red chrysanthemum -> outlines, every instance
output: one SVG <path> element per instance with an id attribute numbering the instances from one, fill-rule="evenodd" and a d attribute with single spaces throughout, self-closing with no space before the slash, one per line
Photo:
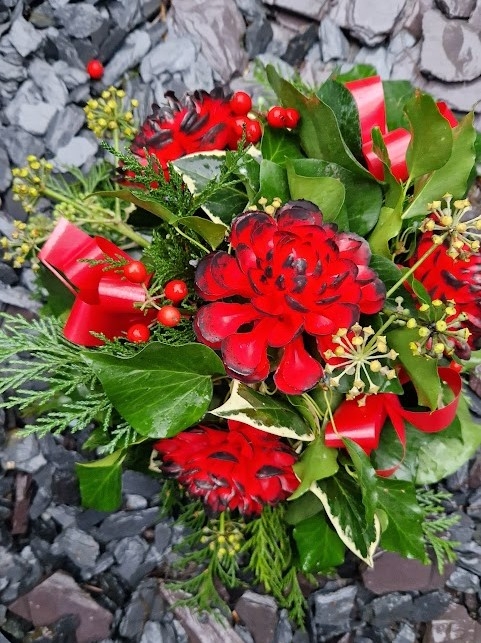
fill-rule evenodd
<path id="1" fill-rule="evenodd" d="M 468 340 L 469 347 L 477 349 L 481 346 L 481 254 L 469 252 L 466 260 L 459 258 L 451 258 L 448 253 L 449 248 L 448 241 L 437 246 L 433 253 L 424 260 L 414 273 L 414 277 L 423 284 L 432 299 L 439 299 L 445 302 L 454 301 L 458 313 L 463 313 L 468 317 L 464 324 L 469 330 L 471 334 Z M 433 246 L 433 232 L 426 232 L 422 236 L 414 254 L 408 263 L 411 267 Z"/>
<path id="2" fill-rule="evenodd" d="M 323 375 L 321 363 L 306 350 L 305 341 L 307 335 L 315 337 L 334 334 L 340 328 L 348 328 L 358 321 L 360 313 L 373 314 L 382 308 L 385 298 L 385 286 L 369 267 L 370 249 L 366 241 L 354 233 L 337 231 L 335 224 L 325 224 L 320 211 L 313 203 L 303 200 L 290 202 L 281 208 L 274 217 L 259 211 L 244 213 L 234 220 L 230 240 L 235 256 L 222 251 L 210 254 L 200 262 L 196 272 L 196 285 L 199 296 L 211 303 L 200 308 L 194 320 L 194 327 L 199 341 L 221 351 L 226 370 L 230 376 L 245 382 L 263 381 L 271 370 L 267 348 L 283 349 L 273 379 L 280 391 L 291 394 L 299 394 L 313 387 Z M 217 301 L 233 297 L 231 301 Z"/>
<path id="3" fill-rule="evenodd" d="M 291 467 L 297 460 L 295 452 L 278 437 L 236 421 L 228 420 L 228 430 L 217 427 L 199 426 L 181 433 L 172 438 L 162 439 L 153 446 L 161 455 L 163 472 L 179 481 L 191 495 L 199 498 L 214 511 L 237 510 L 244 515 L 260 514 L 264 505 L 274 505 L 286 499 L 300 484 Z"/>

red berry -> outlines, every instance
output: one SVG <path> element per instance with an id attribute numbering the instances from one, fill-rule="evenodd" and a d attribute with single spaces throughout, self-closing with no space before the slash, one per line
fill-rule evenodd
<path id="1" fill-rule="evenodd" d="M 237 117 L 234 122 L 233 129 L 234 133 L 238 140 L 242 137 L 247 126 L 247 122 L 249 119 L 245 116 L 240 116 L 242 117 Z"/>
<path id="2" fill-rule="evenodd" d="M 283 107 L 279 106 L 273 106 L 267 114 L 267 121 L 270 126 L 274 128 L 282 128 L 286 126 L 286 111 Z"/>
<path id="3" fill-rule="evenodd" d="M 165 297 L 171 301 L 176 304 L 180 303 L 188 294 L 188 288 L 186 283 L 182 280 L 171 280 L 165 285 L 164 289 L 164 293 Z"/>
<path id="4" fill-rule="evenodd" d="M 145 282 L 148 276 L 148 271 L 144 264 L 140 261 L 133 261 L 123 266 L 123 274 L 130 282 L 139 284 Z"/>
<path id="5" fill-rule="evenodd" d="M 230 106 L 233 113 L 240 116 L 245 115 L 251 110 L 252 106 L 252 102 L 251 98 L 247 92 L 239 91 L 234 93 L 230 101 Z"/>
<path id="6" fill-rule="evenodd" d="M 246 140 L 248 143 L 255 144 L 259 141 L 262 135 L 262 130 L 260 124 L 257 120 L 248 119 L 246 126 Z"/>
<path id="7" fill-rule="evenodd" d="M 166 305 L 161 308 L 157 313 L 156 317 L 158 322 L 162 325 L 168 327 L 174 327 L 178 325 L 181 319 L 181 314 L 179 310 L 175 306 Z"/>
<path id="8" fill-rule="evenodd" d="M 102 78 L 104 71 L 104 66 L 98 59 L 93 59 L 88 62 L 86 66 L 86 70 L 90 77 L 94 80 L 99 80 Z"/>
<path id="9" fill-rule="evenodd" d="M 150 330 L 145 324 L 139 323 L 133 325 L 128 329 L 127 333 L 127 337 L 128 341 L 135 343 L 143 343 L 148 341 L 150 337 Z"/>
<path id="10" fill-rule="evenodd" d="M 285 108 L 285 123 L 286 127 L 291 128 L 295 128 L 299 122 L 300 116 L 299 112 L 294 108 Z"/>

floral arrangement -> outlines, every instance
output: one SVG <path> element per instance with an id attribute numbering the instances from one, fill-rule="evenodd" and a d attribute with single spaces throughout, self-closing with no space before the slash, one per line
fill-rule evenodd
<path id="1" fill-rule="evenodd" d="M 6 315 L 0 337 L 0 392 L 9 394 L 5 406 L 36 411 L 37 421 L 21 432 L 90 432 L 82 447 L 90 459 L 76 466 L 84 505 L 110 511 L 120 506 L 122 465 L 143 469 L 164 479 L 160 508 L 189 526 L 180 563 L 196 571 L 181 584 L 197 607 L 223 606 L 223 590 L 246 582 L 264 585 L 300 624 L 305 610 L 299 575 L 314 583 L 316 573 L 329 573 L 345 561 L 346 549 L 370 566 L 378 547 L 429 563 L 434 552 L 440 566 L 453 557 L 453 544 L 443 536 L 453 520 L 444 515 L 444 495 L 426 487 L 458 469 L 481 445 L 481 431 L 471 418 L 463 392 L 462 372 L 468 372 L 481 345 L 481 217 L 466 198 L 474 179 L 479 142 L 471 113 L 458 122 L 447 106 L 403 81 L 381 82 L 379 76 L 337 75 L 315 89 L 286 81 L 270 66 L 265 72 L 280 104 L 257 110 L 247 92 L 197 91 L 178 100 L 173 94 L 138 127 L 134 113 L 137 104 L 113 87 L 86 103 L 87 122 L 117 162 L 98 164 L 86 175 L 74 170 L 68 182 L 55 173 L 49 161 L 29 156 L 27 167 L 15 169 L 15 194 L 30 215 L 26 223 L 16 222 L 11 238 L 1 240 L 5 255 L 18 268 L 27 260 L 35 268 L 45 303 L 36 321 Z M 36 204 L 41 195 L 56 203 L 52 213 L 37 213 Z"/>

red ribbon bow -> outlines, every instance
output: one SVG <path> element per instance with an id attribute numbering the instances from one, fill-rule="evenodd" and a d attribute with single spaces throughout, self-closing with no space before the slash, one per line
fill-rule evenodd
<path id="1" fill-rule="evenodd" d="M 126 280 L 122 273 L 105 269 L 106 264 L 92 265 L 82 260 L 101 260 L 107 257 L 115 260 L 124 259 L 131 261 L 131 257 L 113 243 L 102 237 L 92 237 L 62 217 L 38 255 L 43 264 L 51 270 L 76 297 L 64 329 L 64 335 L 71 342 L 85 346 L 97 346 L 104 343 L 91 332 L 100 333 L 111 339 L 122 336 L 132 324 L 144 321 L 150 322 L 154 313 L 150 311 L 146 314 L 134 306 L 145 301 L 145 291 L 142 284 L 135 284 Z"/>
<path id="2" fill-rule="evenodd" d="M 422 432 L 429 433 L 438 432 L 447 428 L 452 422 L 456 416 L 462 385 L 461 376 L 451 369 L 443 367 L 438 369 L 441 380 L 445 382 L 454 394 L 454 398 L 449 404 L 442 408 L 434 411 L 408 411 L 402 407 L 398 395 L 391 393 L 384 393 L 366 396 L 364 406 L 359 406 L 356 400 L 345 400 L 336 410 L 333 417 L 334 423 L 328 422 L 325 433 L 325 444 L 329 447 L 340 448 L 344 447 L 343 438 L 348 438 L 355 442 L 369 455 L 372 450 L 378 447 L 382 429 L 387 418 L 391 420 L 392 424 L 405 453 L 406 443 L 405 420 Z M 400 465 L 394 467 L 376 472 L 380 475 L 388 476 L 395 472 Z"/>
<path id="3" fill-rule="evenodd" d="M 388 132 L 387 126 L 384 94 L 382 82 L 380 76 L 374 76 L 345 83 L 346 88 L 350 91 L 356 103 L 358 109 L 360 122 L 362 150 L 368 169 L 374 177 L 381 181 L 384 179 L 384 167 L 382 162 L 373 150 L 372 129 L 378 127 L 383 138 L 391 165 L 391 172 L 398 181 L 404 181 L 408 178 L 409 174 L 406 162 L 406 154 L 411 138 L 411 133 L 402 127 Z M 440 112 L 453 127 L 457 125 L 457 119 L 444 102 L 438 102 L 437 105 Z"/>

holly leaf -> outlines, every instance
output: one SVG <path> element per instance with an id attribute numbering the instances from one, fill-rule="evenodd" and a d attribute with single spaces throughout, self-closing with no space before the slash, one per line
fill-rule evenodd
<path id="1" fill-rule="evenodd" d="M 348 221 L 348 229 L 364 236 L 374 227 L 379 217 L 382 204 L 382 192 L 380 186 L 372 177 L 368 179 L 355 174 L 336 164 L 316 159 L 295 159 L 288 165 L 296 174 L 305 177 L 329 177 L 339 180 L 345 188 L 344 203 L 342 209 L 346 214 Z M 339 221 L 339 215 L 336 220 Z"/>
<path id="2" fill-rule="evenodd" d="M 181 225 L 195 232 L 206 241 L 210 245 L 212 249 L 215 249 L 224 241 L 228 228 L 224 223 L 216 223 L 210 220 L 195 216 L 188 216 L 177 219 L 176 225 Z"/>
<path id="3" fill-rule="evenodd" d="M 422 355 L 414 354 L 409 346 L 411 342 L 415 342 L 419 340 L 418 330 L 404 327 L 387 333 L 387 340 L 388 346 L 398 352 L 400 361 L 410 378 L 416 390 L 419 405 L 428 407 L 432 410 L 437 409 L 441 396 L 441 384 L 438 372 L 436 360 Z"/>
<path id="4" fill-rule="evenodd" d="M 305 420 L 298 414 L 290 404 L 272 396 L 263 395 L 234 379 L 230 397 L 224 404 L 209 412 L 215 416 L 239 421 L 264 431 L 280 436 L 309 441 L 313 440 L 314 436 Z"/>
<path id="5" fill-rule="evenodd" d="M 273 162 L 283 167 L 289 159 L 303 158 L 303 154 L 301 150 L 297 134 L 284 129 L 277 129 L 266 126 L 261 143 L 261 148 L 262 158 Z"/>
<path id="6" fill-rule="evenodd" d="M 255 204 L 259 198 L 263 197 L 270 201 L 277 197 L 283 202 L 289 201 L 290 195 L 286 169 L 273 161 L 262 159 L 260 166 L 260 186 L 259 191 L 254 200 Z"/>
<path id="7" fill-rule="evenodd" d="M 325 446 L 323 439 L 315 438 L 307 447 L 303 452 L 300 458 L 293 466 L 294 471 L 300 482 L 299 486 L 290 497 L 289 500 L 293 500 L 299 497 L 308 491 L 313 483 L 324 478 L 335 475 L 339 468 L 337 461 L 338 450 Z"/>
<path id="8" fill-rule="evenodd" d="M 293 199 L 306 199 L 318 206 L 322 213 L 325 221 L 335 221 L 343 205 L 345 196 L 345 190 L 344 186 L 339 179 L 328 177 L 313 177 L 298 175 L 291 163 L 287 163 L 287 174 L 290 193 Z"/>
<path id="9" fill-rule="evenodd" d="M 171 346 L 153 342 L 134 356 L 128 358 L 90 352 L 83 354 L 85 360 L 90 363 L 106 394 L 119 413 L 139 434 L 153 438 L 172 437 L 184 429 L 193 425 L 203 417 L 210 404 L 213 390 L 212 376 L 225 374 L 223 364 L 213 350 L 203 345 L 193 343 L 180 346 Z"/>
<path id="10" fill-rule="evenodd" d="M 416 498 L 415 488 L 412 482 L 391 479 L 379 477 L 377 481 L 378 505 L 384 513 L 387 520 L 387 526 L 381 537 L 381 545 L 383 549 L 395 552 L 405 557 L 418 559 L 427 565 L 429 561 L 425 549 L 422 529 L 423 515 Z"/>
<path id="11" fill-rule="evenodd" d="M 323 511 L 297 524 L 293 531 L 293 535 L 299 555 L 301 570 L 305 573 L 325 573 L 335 568 L 344 562 L 345 552 L 345 545 L 336 533 L 328 523 Z"/>
<path id="12" fill-rule="evenodd" d="M 409 219 L 418 216 L 425 216 L 427 212 L 427 204 L 438 199 L 447 192 L 460 199 L 466 192 L 470 175 L 475 162 L 475 152 L 474 147 L 476 136 L 476 131 L 473 125 L 474 114 L 470 112 L 465 118 L 461 120 L 458 126 L 452 129 L 453 143 L 451 156 L 447 162 L 440 168 L 418 179 L 414 184 L 414 194 L 402 216 L 403 219 Z"/>
<path id="13" fill-rule="evenodd" d="M 380 522 L 376 514 L 369 523 L 366 519 L 361 490 L 356 480 L 342 468 L 336 475 L 319 481 L 311 487 L 311 491 L 319 498 L 331 522 L 340 538 L 349 549 L 369 566 L 373 567 L 373 556 L 380 539 Z"/>
<path id="14" fill-rule="evenodd" d="M 122 468 L 122 464 L 126 456 L 126 451 L 122 449 L 114 452 L 98 460 L 85 463 L 75 463 L 76 472 L 79 482 L 82 505 L 87 508 L 92 508 L 98 511 L 115 511 L 121 504 Z"/>
<path id="15" fill-rule="evenodd" d="M 355 173 L 366 177 L 370 177 L 369 173 L 356 159 L 344 141 L 335 114 L 331 108 L 315 96 L 306 97 L 291 84 L 280 76 L 272 65 L 268 65 L 266 71 L 269 82 L 283 105 L 297 109 L 301 118 L 297 129 L 302 147 L 308 157 L 333 162 Z"/>
<path id="16" fill-rule="evenodd" d="M 433 98 L 427 94 L 417 91 L 414 95 L 406 104 L 405 111 L 411 127 L 412 137 L 406 155 L 406 160 L 411 180 L 440 168 L 445 165 L 451 156 L 453 145 L 452 129 L 447 119 L 442 116 Z"/>

